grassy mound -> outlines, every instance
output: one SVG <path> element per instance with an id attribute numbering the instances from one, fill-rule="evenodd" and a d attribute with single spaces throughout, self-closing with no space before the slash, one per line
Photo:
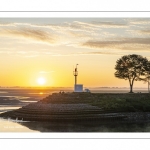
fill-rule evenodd
<path id="1" fill-rule="evenodd" d="M 25 120 L 36 121 L 69 121 L 98 120 L 117 120 L 115 119 L 141 120 L 141 119 L 150 120 L 150 94 L 148 93 L 135 93 L 131 94 L 127 93 L 126 94 L 108 93 L 65 93 L 61 94 L 59 93 L 55 93 L 35 103 L 32 103 L 21 108 L 16 110 L 0 114 L 0 117 L 4 117 L 6 118 L 10 117 L 14 119 L 16 118 Z"/>
<path id="2" fill-rule="evenodd" d="M 115 93 L 68 93 L 61 94 L 57 93 L 47 97 L 40 101 L 40 102 L 45 103 L 63 104 L 67 104 L 82 103 L 89 104 L 91 105 L 100 107 L 104 112 L 149 112 L 150 110 L 150 94 L 148 93 L 131 93 L 133 94 L 127 93 L 119 93 L 121 94 Z"/>

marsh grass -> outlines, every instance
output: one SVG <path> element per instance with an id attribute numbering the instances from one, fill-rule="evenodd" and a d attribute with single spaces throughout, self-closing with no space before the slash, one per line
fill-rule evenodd
<path id="1" fill-rule="evenodd" d="M 150 94 L 148 93 L 131 93 L 133 94 L 127 93 L 74 93 L 70 94 L 60 94 L 52 95 L 40 101 L 42 101 L 48 103 L 60 103 L 67 104 L 84 103 L 89 104 L 94 106 L 98 106 L 104 112 L 149 112 L 150 110 Z"/>
<path id="2" fill-rule="evenodd" d="M 98 94 L 98 96 L 97 100 L 95 99 L 93 103 L 90 104 L 95 105 L 102 108 L 103 111 L 121 112 L 149 112 L 150 110 L 150 94 L 145 94 L 147 93 L 141 94 L 136 93 L 134 94 Z"/>

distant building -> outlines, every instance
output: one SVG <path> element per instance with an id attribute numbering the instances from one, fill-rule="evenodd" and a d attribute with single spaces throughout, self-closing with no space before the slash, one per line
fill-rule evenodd
<path id="1" fill-rule="evenodd" d="M 74 86 L 74 92 L 83 92 L 83 84 L 77 84 L 75 85 Z"/>

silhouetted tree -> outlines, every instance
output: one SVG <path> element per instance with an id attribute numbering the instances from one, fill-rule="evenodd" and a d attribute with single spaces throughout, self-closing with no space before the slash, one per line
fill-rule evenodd
<path id="1" fill-rule="evenodd" d="M 123 56 L 118 60 L 117 60 L 115 68 L 117 71 L 115 73 L 115 77 L 122 79 L 128 80 L 129 81 L 130 89 L 130 93 L 133 93 L 133 85 L 134 81 L 142 80 L 142 77 L 146 77 L 145 76 L 147 72 L 146 72 L 148 69 L 148 62 L 147 58 L 145 58 L 140 55 L 133 54 L 131 55 L 127 55 Z"/>

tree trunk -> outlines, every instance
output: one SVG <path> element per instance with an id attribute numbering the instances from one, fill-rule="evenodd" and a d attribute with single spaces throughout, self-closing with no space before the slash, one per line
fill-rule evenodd
<path id="1" fill-rule="evenodd" d="M 133 93 L 133 85 L 135 77 L 131 80 L 129 79 L 130 88 L 130 92 L 128 93 Z"/>
<path id="2" fill-rule="evenodd" d="M 150 83 L 148 80 L 148 93 L 150 93 L 149 87 Z"/>
<path id="3" fill-rule="evenodd" d="M 130 84 L 130 92 L 128 93 L 133 93 L 133 84 Z"/>

